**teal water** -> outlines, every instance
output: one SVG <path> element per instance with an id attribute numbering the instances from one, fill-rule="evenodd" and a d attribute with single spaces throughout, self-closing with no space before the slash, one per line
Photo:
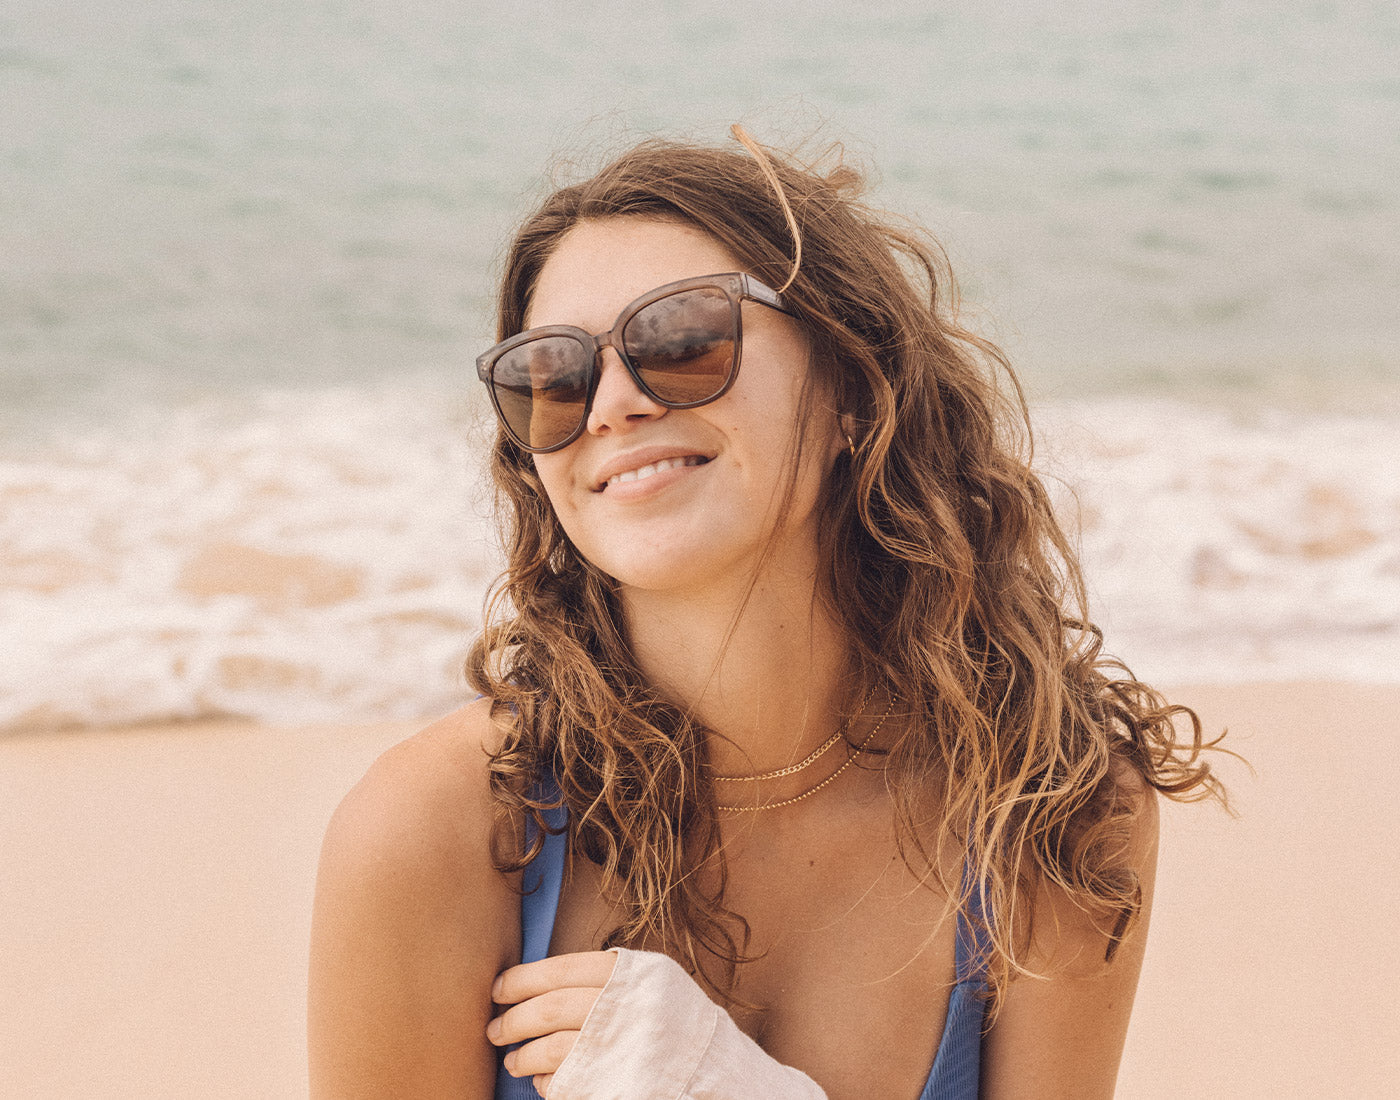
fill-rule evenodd
<path id="1" fill-rule="evenodd" d="M 876 199 L 931 226 L 944 241 L 986 329 L 1006 342 L 1034 386 L 1058 396 L 1103 391 L 1320 397 L 1391 392 L 1400 368 L 1400 8 L 1390 3 L 1027 2 L 1010 5 L 887 3 L 837 9 L 782 1 L 762 6 L 707 2 L 475 5 L 419 0 L 389 6 L 342 0 L 288 6 L 263 0 L 139 0 L 121 6 L 11 0 L 0 23 L 0 405 L 33 421 L 209 394 L 324 386 L 421 372 L 455 388 L 490 329 L 484 317 L 499 240 L 540 191 L 545 170 L 656 131 L 720 140 L 735 119 L 774 144 L 839 142 L 880 176 Z"/>

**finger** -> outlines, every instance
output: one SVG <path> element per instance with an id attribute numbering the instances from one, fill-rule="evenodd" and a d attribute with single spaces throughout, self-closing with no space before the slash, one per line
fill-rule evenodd
<path id="1" fill-rule="evenodd" d="M 501 1015 L 490 1021 L 487 1027 L 487 1037 L 494 1045 L 505 1045 L 528 1040 L 559 1031 L 579 1030 L 601 991 L 599 988 L 562 988 L 548 991 L 517 1004 Z"/>
<path id="2" fill-rule="evenodd" d="M 579 1035 L 578 1031 L 558 1031 L 530 1042 L 505 1055 L 504 1064 L 507 1072 L 516 1077 L 553 1074 L 572 1050 Z"/>
<path id="3" fill-rule="evenodd" d="M 548 1092 L 549 1086 L 554 1076 L 553 1072 L 548 1074 L 536 1075 L 533 1079 L 533 1084 L 537 1092 L 546 1100 L 548 1100 Z"/>
<path id="4" fill-rule="evenodd" d="M 585 987 L 602 988 L 610 977 L 616 962 L 616 953 L 609 951 L 568 953 L 512 967 L 499 974 L 492 988 L 492 1001 L 503 1004 L 514 1004 L 554 989 L 566 987 Z"/>

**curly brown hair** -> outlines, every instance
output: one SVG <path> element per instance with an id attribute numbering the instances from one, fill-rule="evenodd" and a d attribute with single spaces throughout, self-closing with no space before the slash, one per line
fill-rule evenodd
<path id="1" fill-rule="evenodd" d="M 857 443 L 833 466 L 823 490 L 821 593 L 848 638 L 855 693 L 881 685 L 899 701 L 902 731 L 884 756 L 905 862 L 940 881 L 966 916 L 986 925 L 994 1011 L 1012 974 L 1022 969 L 1035 890 L 1047 881 L 1064 891 L 1106 928 L 1109 957 L 1142 909 L 1141 888 L 1124 845 L 1146 786 L 1183 801 L 1224 794 L 1201 754 L 1206 745 L 1197 715 L 1164 699 L 1103 653 L 1074 552 L 1030 463 L 1030 432 L 1024 395 L 1001 351 L 960 324 L 951 272 L 937 243 L 861 202 L 862 178 L 835 154 L 812 166 L 754 144 L 738 131 L 747 151 L 654 140 L 638 145 L 583 182 L 557 189 L 523 225 L 508 251 L 499 298 L 499 340 L 520 332 L 540 271 L 565 233 L 583 221 L 636 217 L 680 221 L 709 233 L 758 279 L 778 287 L 811 341 L 814 391 L 841 411 Z M 705 732 L 685 710 L 645 683 L 629 647 L 613 581 L 576 553 L 555 516 L 529 455 L 498 432 L 491 462 L 509 558 L 467 665 L 471 685 L 491 698 L 506 735 L 489 768 L 500 820 L 494 857 L 501 870 L 520 870 L 538 853 L 545 825 L 540 810 L 563 798 L 574 848 L 597 863 L 622 915 L 608 945 L 663 944 L 704 981 L 701 957 L 719 960 L 724 978 L 710 988 L 727 995 L 748 944 L 748 924 L 726 907 L 715 792 L 705 765 Z M 966 873 L 949 883 L 931 855 L 951 843 L 967 853 Z M 936 837 L 914 828 L 930 792 L 943 804 Z M 520 822 L 532 816 L 533 843 L 521 843 Z M 718 879 L 692 873 L 708 862 Z"/>

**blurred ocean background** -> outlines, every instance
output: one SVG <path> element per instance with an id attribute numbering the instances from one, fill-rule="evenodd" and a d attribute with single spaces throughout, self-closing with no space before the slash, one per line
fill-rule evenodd
<path id="1" fill-rule="evenodd" d="M 875 203 L 926 223 L 947 247 L 978 327 L 1006 347 L 1029 388 L 1039 432 L 1038 461 L 1080 533 L 1095 609 L 1112 651 L 1155 680 L 1400 679 L 1400 4 L 1166 0 L 822 4 L 671 0 L 512 4 L 347 0 L 131 0 L 123 5 L 8 0 L 0 27 L 0 731 L 225 715 L 281 720 L 432 716 L 466 698 L 460 667 L 499 561 L 479 459 L 491 430 L 471 359 L 492 340 L 488 305 L 503 238 L 556 176 L 654 132 L 722 141 L 736 119 L 773 144 L 844 142 L 849 159 L 875 169 Z"/>

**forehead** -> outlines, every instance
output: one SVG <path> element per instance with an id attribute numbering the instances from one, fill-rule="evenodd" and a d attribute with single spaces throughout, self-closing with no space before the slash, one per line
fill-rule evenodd
<path id="1" fill-rule="evenodd" d="M 740 270 L 741 266 L 728 250 L 705 231 L 684 223 L 636 217 L 581 222 L 564 234 L 541 270 L 526 313 L 526 327 L 554 324 L 576 325 L 594 333 L 610 328 L 620 311 L 629 303 L 658 286 L 682 279 Z"/>

